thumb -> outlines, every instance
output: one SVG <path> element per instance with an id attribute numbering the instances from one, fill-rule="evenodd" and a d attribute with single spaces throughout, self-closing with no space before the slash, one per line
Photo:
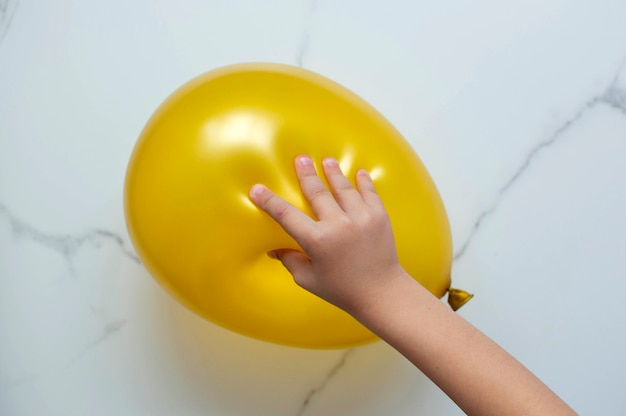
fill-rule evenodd
<path id="1" fill-rule="evenodd" d="M 288 249 L 276 249 L 278 250 L 273 250 L 267 253 L 269 257 L 280 261 L 283 265 L 292 275 L 295 281 L 300 285 L 302 281 L 307 281 L 312 272 L 311 262 L 305 254 L 299 251 Z"/>

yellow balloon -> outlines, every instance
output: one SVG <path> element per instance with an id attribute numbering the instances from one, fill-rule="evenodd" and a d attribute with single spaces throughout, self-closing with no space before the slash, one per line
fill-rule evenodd
<path id="1" fill-rule="evenodd" d="M 438 298 L 449 289 L 452 251 L 449 225 L 442 201 L 427 171 L 409 144 L 381 114 L 349 90 L 317 74 L 292 66 L 273 64 L 240 64 L 211 71 L 192 80 L 171 95 L 156 111 L 143 130 L 128 165 L 125 187 L 125 211 L 128 230 L 139 257 L 153 277 L 179 301 L 204 318 L 239 333 L 275 343 L 312 348 L 341 348 L 371 342 L 377 337 L 345 312 L 300 288 L 280 263 L 267 257 L 266 252 L 275 248 L 300 248 L 274 221 L 250 202 L 247 192 L 254 183 L 262 183 L 307 213 L 313 215 L 301 193 L 293 166 L 295 155 L 310 154 L 317 163 L 325 156 L 337 157 L 345 174 L 353 180 L 359 167 L 368 170 L 391 218 L 400 260 L 405 269 Z"/>

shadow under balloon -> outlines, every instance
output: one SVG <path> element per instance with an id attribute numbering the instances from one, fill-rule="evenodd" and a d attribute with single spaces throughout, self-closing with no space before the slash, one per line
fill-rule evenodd
<path id="1" fill-rule="evenodd" d="M 339 413 L 346 415 L 381 414 L 391 406 L 398 407 L 413 401 L 422 394 L 428 395 L 432 388 L 427 380 L 399 354 L 381 341 L 349 350 L 313 350 L 281 346 L 257 340 L 226 330 L 203 319 L 186 309 L 162 290 L 144 292 L 142 303 L 144 308 L 149 308 L 150 330 L 143 333 L 151 339 L 143 340 L 153 346 L 151 361 L 163 366 L 163 375 L 169 378 L 168 385 L 176 390 L 177 402 L 185 402 L 184 414 L 255 415 L 259 416 L 304 415 Z"/>

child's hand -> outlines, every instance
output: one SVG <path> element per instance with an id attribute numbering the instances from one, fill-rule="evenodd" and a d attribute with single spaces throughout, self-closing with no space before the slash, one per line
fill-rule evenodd
<path id="1" fill-rule="evenodd" d="M 328 158 L 323 160 L 324 173 L 330 186 L 330 192 L 318 176 L 311 158 L 307 156 L 298 156 L 295 162 L 296 173 L 303 193 L 319 221 L 314 220 L 262 185 L 254 185 L 250 191 L 250 199 L 273 218 L 299 243 L 306 253 L 287 249 L 279 249 L 269 252 L 270 257 L 279 259 L 294 277 L 297 284 L 320 297 L 353 314 L 368 306 L 376 299 L 377 293 L 385 290 L 394 279 L 407 276 L 398 261 L 391 225 L 385 209 L 367 172 L 360 170 L 356 176 L 357 191 L 343 174 L 336 159 Z"/>
<path id="2" fill-rule="evenodd" d="M 300 245 L 306 253 L 281 248 L 268 253 L 282 262 L 302 287 L 345 310 L 406 357 L 455 401 L 467 414 L 484 415 L 526 415 L 530 414 L 573 415 L 574 411 L 513 357 L 441 302 L 404 271 L 398 261 L 390 223 L 382 203 L 375 191 L 371 178 L 365 171 L 359 171 L 356 177 L 357 191 L 341 172 L 336 159 L 324 159 L 323 166 L 330 188 L 330 193 L 317 175 L 311 159 L 305 155 L 296 158 L 296 170 L 303 193 L 319 221 L 315 221 L 262 185 L 256 185 L 249 190 L 252 201 L 274 218 Z"/>

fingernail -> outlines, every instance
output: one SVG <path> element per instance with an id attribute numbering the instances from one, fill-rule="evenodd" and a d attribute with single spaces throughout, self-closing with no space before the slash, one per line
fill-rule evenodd
<path id="1" fill-rule="evenodd" d="M 267 252 L 267 256 L 271 258 L 272 259 L 278 259 L 278 255 L 277 255 L 276 251 L 272 250 L 272 251 Z"/>
<path id="2" fill-rule="evenodd" d="M 297 162 L 298 163 L 303 166 L 309 166 L 313 164 L 312 159 L 307 155 L 300 155 L 302 156 L 298 156 L 296 160 Z"/>
<path id="3" fill-rule="evenodd" d="M 359 169 L 357 172 L 358 175 L 364 175 L 368 177 L 370 177 L 370 176 L 369 172 L 364 169 Z"/>
<path id="4" fill-rule="evenodd" d="M 265 186 L 260 184 L 255 184 L 250 190 L 250 194 L 253 198 L 262 194 L 265 188 Z"/>
<path id="5" fill-rule="evenodd" d="M 339 164 L 337 160 L 331 157 L 327 157 L 322 162 L 324 166 L 333 167 L 338 166 Z"/>

